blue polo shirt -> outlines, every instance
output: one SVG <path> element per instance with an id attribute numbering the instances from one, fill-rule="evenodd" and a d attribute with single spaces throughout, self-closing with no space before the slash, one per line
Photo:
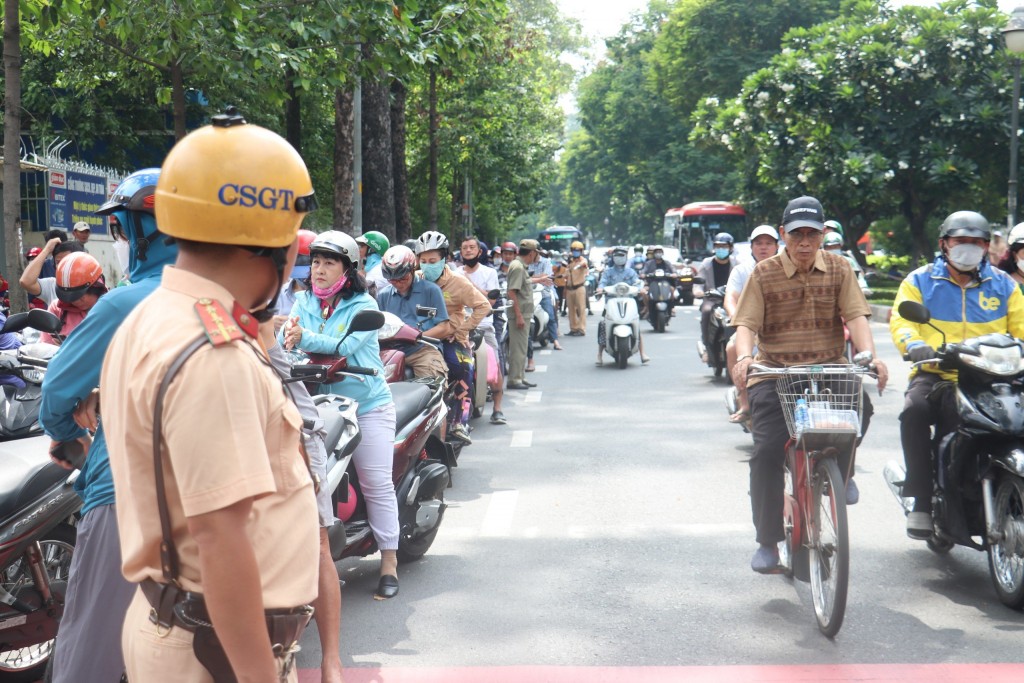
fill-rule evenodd
<path id="1" fill-rule="evenodd" d="M 393 285 L 388 285 L 378 292 L 377 299 L 380 310 L 395 314 L 407 324 L 420 329 L 429 329 L 449 319 L 442 290 L 435 283 L 416 277 L 413 281 L 408 293 L 404 296 L 397 291 Z M 424 306 L 434 308 L 437 312 L 433 319 L 416 315 L 416 306 Z"/>

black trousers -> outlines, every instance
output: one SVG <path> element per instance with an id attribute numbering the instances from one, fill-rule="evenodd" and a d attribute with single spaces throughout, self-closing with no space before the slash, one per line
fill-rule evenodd
<path id="1" fill-rule="evenodd" d="M 765 381 L 748 388 L 748 397 L 752 421 L 751 426 L 754 448 L 750 461 L 750 479 L 749 483 L 752 513 L 758 544 L 773 544 L 785 539 L 783 525 L 785 445 L 790 437 L 774 381 Z M 866 434 L 873 411 L 873 406 L 866 392 L 863 398 L 861 434 Z M 852 454 L 847 452 L 840 456 L 838 463 L 841 473 L 853 472 Z"/>
<path id="2" fill-rule="evenodd" d="M 956 429 L 959 420 L 952 392 L 935 392 L 936 388 L 942 380 L 936 373 L 920 372 L 911 379 L 906 392 L 904 409 L 900 416 L 902 445 L 906 469 L 906 478 L 903 488 L 903 495 L 915 498 L 915 511 L 930 512 L 933 489 L 933 478 L 932 425 L 936 425 L 940 431 L 939 438 Z"/>
<path id="3" fill-rule="evenodd" d="M 713 303 L 705 299 L 700 305 L 701 317 L 700 325 L 701 327 L 701 340 L 706 346 L 710 344 L 709 334 L 710 322 L 712 313 L 715 307 Z"/>

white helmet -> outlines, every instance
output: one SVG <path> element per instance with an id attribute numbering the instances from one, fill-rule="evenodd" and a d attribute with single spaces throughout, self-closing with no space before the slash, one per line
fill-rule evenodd
<path id="1" fill-rule="evenodd" d="M 331 230 L 318 234 L 310 244 L 309 249 L 311 256 L 317 253 L 339 256 L 346 258 L 356 269 L 360 268 L 359 248 L 354 238 L 347 234 L 340 231 Z"/>
<path id="2" fill-rule="evenodd" d="M 1011 248 L 1016 244 L 1024 244 L 1024 223 L 1017 223 L 1010 231 L 1007 237 L 1007 243 Z"/>
<path id="3" fill-rule="evenodd" d="M 427 231 L 418 237 L 415 251 L 418 256 L 426 251 L 441 250 L 446 256 L 449 249 L 449 239 L 443 234 L 436 231 Z"/>
<path id="4" fill-rule="evenodd" d="M 748 239 L 750 243 L 756 238 L 763 235 L 768 235 L 774 239 L 776 242 L 780 239 L 778 233 L 774 227 L 766 224 L 757 227 L 752 231 Z"/>

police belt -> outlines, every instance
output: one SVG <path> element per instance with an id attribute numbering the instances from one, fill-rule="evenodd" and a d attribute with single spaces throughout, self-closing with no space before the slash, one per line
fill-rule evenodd
<path id="1" fill-rule="evenodd" d="M 586 282 L 576 285 L 566 285 L 567 289 L 571 290 L 575 290 L 585 286 Z"/>
<path id="2" fill-rule="evenodd" d="M 237 679 L 216 634 L 202 595 L 180 589 L 177 584 L 180 567 L 179 559 L 173 539 L 161 454 L 163 405 L 169 386 L 187 360 L 210 342 L 204 333 L 198 337 L 183 350 L 170 366 L 160 385 L 154 407 L 152 454 L 156 487 L 156 500 L 161 526 L 162 537 L 160 549 L 163 582 L 159 583 L 151 579 L 142 580 L 140 587 L 151 607 L 150 620 L 161 629 L 168 630 L 173 626 L 179 627 L 193 634 L 193 650 L 198 660 L 211 675 L 216 683 L 236 683 Z M 285 682 L 293 665 L 299 639 L 314 612 L 312 606 L 304 605 L 295 608 L 266 610 L 265 614 L 268 632 L 274 656 L 281 661 L 279 667 L 279 679 Z"/>

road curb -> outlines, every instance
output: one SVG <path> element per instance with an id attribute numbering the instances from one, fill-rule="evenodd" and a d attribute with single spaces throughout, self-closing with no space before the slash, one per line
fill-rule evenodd
<path id="1" fill-rule="evenodd" d="M 872 320 L 875 322 L 882 322 L 889 323 L 892 313 L 892 307 L 888 306 L 871 304 L 870 307 Z"/>

